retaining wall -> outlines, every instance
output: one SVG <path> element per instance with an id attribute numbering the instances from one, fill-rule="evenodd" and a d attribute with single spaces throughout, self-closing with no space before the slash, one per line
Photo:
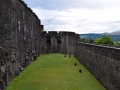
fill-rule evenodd
<path id="1" fill-rule="evenodd" d="M 107 90 L 120 90 L 120 48 L 117 48 L 105 46 L 91 44 L 77 43 L 76 42 L 75 49 L 75 57 L 90 71 L 95 77 L 106 89 Z"/>
<path id="2" fill-rule="evenodd" d="M 0 59 L 0 89 L 3 90 L 3 89 L 11 79 L 19 74 L 21 70 L 31 63 L 33 61 L 34 61 L 36 56 L 40 54 L 41 48 L 40 44 L 41 40 L 41 31 L 43 26 L 41 25 L 41 21 L 40 21 L 35 13 L 28 7 L 27 6 L 24 1 L 20 0 L 0 0 Z"/>

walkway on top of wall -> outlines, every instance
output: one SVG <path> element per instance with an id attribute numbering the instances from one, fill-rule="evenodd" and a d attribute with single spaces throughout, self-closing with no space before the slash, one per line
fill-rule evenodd
<path id="1" fill-rule="evenodd" d="M 79 61 L 74 58 L 74 56 L 71 56 L 71 58 L 67 57 L 63 57 L 65 56 L 62 54 L 44 54 L 46 55 L 42 55 L 35 61 L 30 65 L 27 67 L 26 67 L 24 71 L 20 73 L 20 75 L 12 80 L 9 84 L 6 90 L 49 90 L 47 89 L 52 90 L 105 90 L 105 89 L 91 74 Z M 82 71 L 82 73 L 79 72 L 80 68 Z M 75 65 L 76 62 L 76 67 Z"/>

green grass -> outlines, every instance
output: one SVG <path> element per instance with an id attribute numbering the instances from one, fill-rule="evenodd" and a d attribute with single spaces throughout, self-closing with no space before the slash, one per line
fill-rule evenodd
<path id="1" fill-rule="evenodd" d="M 12 80 L 7 87 L 6 90 L 105 90 L 105 89 L 91 74 L 87 69 L 72 56 L 71 58 L 67 57 L 63 57 L 65 56 L 62 54 L 48 54 L 46 55 L 42 55 L 35 61 L 30 65 L 24 69 L 24 71 L 20 73 L 20 75 Z M 79 73 L 79 69 L 82 69 L 82 73 Z M 77 66 L 74 66 L 74 63 L 77 63 Z"/>

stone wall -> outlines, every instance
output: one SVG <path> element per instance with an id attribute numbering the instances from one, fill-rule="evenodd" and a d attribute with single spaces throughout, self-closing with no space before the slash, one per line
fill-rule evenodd
<path id="1" fill-rule="evenodd" d="M 116 48 L 105 46 L 90 44 L 76 43 L 75 50 L 75 57 L 90 71 L 95 77 L 106 89 L 107 90 L 120 90 L 120 48 Z"/>
<path id="2" fill-rule="evenodd" d="M 75 35 L 77 35 L 73 32 L 69 32 L 61 31 L 59 32 L 61 36 L 61 42 L 60 53 L 66 54 L 70 54 L 74 55 L 74 51 L 75 41 Z"/>
<path id="3" fill-rule="evenodd" d="M 42 51 L 41 49 L 42 53 L 42 54 L 47 53 L 56 53 L 69 54 L 74 55 L 75 41 L 78 41 L 79 39 L 78 35 L 73 32 L 60 31 L 59 33 L 56 31 L 50 31 L 47 33 L 46 31 L 42 31 L 42 36 L 41 34 L 42 38 L 42 44 L 41 42 L 42 47 Z"/>
<path id="4" fill-rule="evenodd" d="M 49 52 L 56 53 L 57 53 L 57 31 L 49 31 L 48 34 L 50 36 L 51 46 L 50 44 L 51 48 L 51 51 Z M 46 51 L 49 50 L 48 48 Z"/>
<path id="5" fill-rule="evenodd" d="M 45 54 L 46 52 L 46 38 L 47 32 L 46 31 L 42 31 L 41 36 L 41 54 Z"/>
<path id="6" fill-rule="evenodd" d="M 1 84 L 5 84 L 3 85 L 6 86 L 9 81 L 14 77 L 19 74 L 21 70 L 31 63 L 31 62 L 35 60 L 36 56 L 40 54 L 40 44 L 41 40 L 40 36 L 41 34 L 42 26 L 40 21 L 34 12 L 28 7 L 27 6 L 24 1 L 20 0 L 0 0 L 0 59 L 0 86 L 4 86 Z M 4 87 L 0 87 L 0 89 L 3 88 L 5 88 Z"/>

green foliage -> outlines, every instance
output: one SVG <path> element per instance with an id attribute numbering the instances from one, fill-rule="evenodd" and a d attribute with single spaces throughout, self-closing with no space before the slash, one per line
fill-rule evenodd
<path id="1" fill-rule="evenodd" d="M 93 41 L 97 44 L 102 44 L 102 38 L 98 38 Z"/>
<path id="2" fill-rule="evenodd" d="M 80 38 L 81 37 L 87 38 L 95 40 L 97 38 L 102 38 L 103 34 L 80 34 Z M 109 35 L 113 41 L 120 41 L 120 34 L 118 35 Z"/>
<path id="3" fill-rule="evenodd" d="M 80 38 L 80 42 L 84 42 L 85 40 L 85 38 Z"/>
<path id="4" fill-rule="evenodd" d="M 6 89 L 7 90 L 105 90 L 105 89 L 93 76 L 77 59 L 76 59 L 72 55 L 70 59 L 68 56 L 66 57 L 65 58 L 63 54 L 49 54 L 47 55 L 40 55 L 40 57 L 35 61 L 27 67 L 21 72 L 19 76 L 13 79 L 12 82 L 10 82 Z M 82 69 L 82 73 L 79 73 L 79 69 Z M 77 66 L 74 66 L 74 63 L 77 63 Z"/>
<path id="5" fill-rule="evenodd" d="M 87 43 L 93 43 L 94 41 L 94 40 L 86 38 L 80 38 L 80 42 Z"/>
<path id="6" fill-rule="evenodd" d="M 112 45 L 114 44 L 114 42 L 110 37 L 110 36 L 105 35 L 101 38 L 98 38 L 93 41 L 97 44 Z"/>
<path id="7" fill-rule="evenodd" d="M 118 46 L 120 46 L 120 42 L 116 41 L 115 43 L 114 41 L 114 46 L 120 47 Z"/>

